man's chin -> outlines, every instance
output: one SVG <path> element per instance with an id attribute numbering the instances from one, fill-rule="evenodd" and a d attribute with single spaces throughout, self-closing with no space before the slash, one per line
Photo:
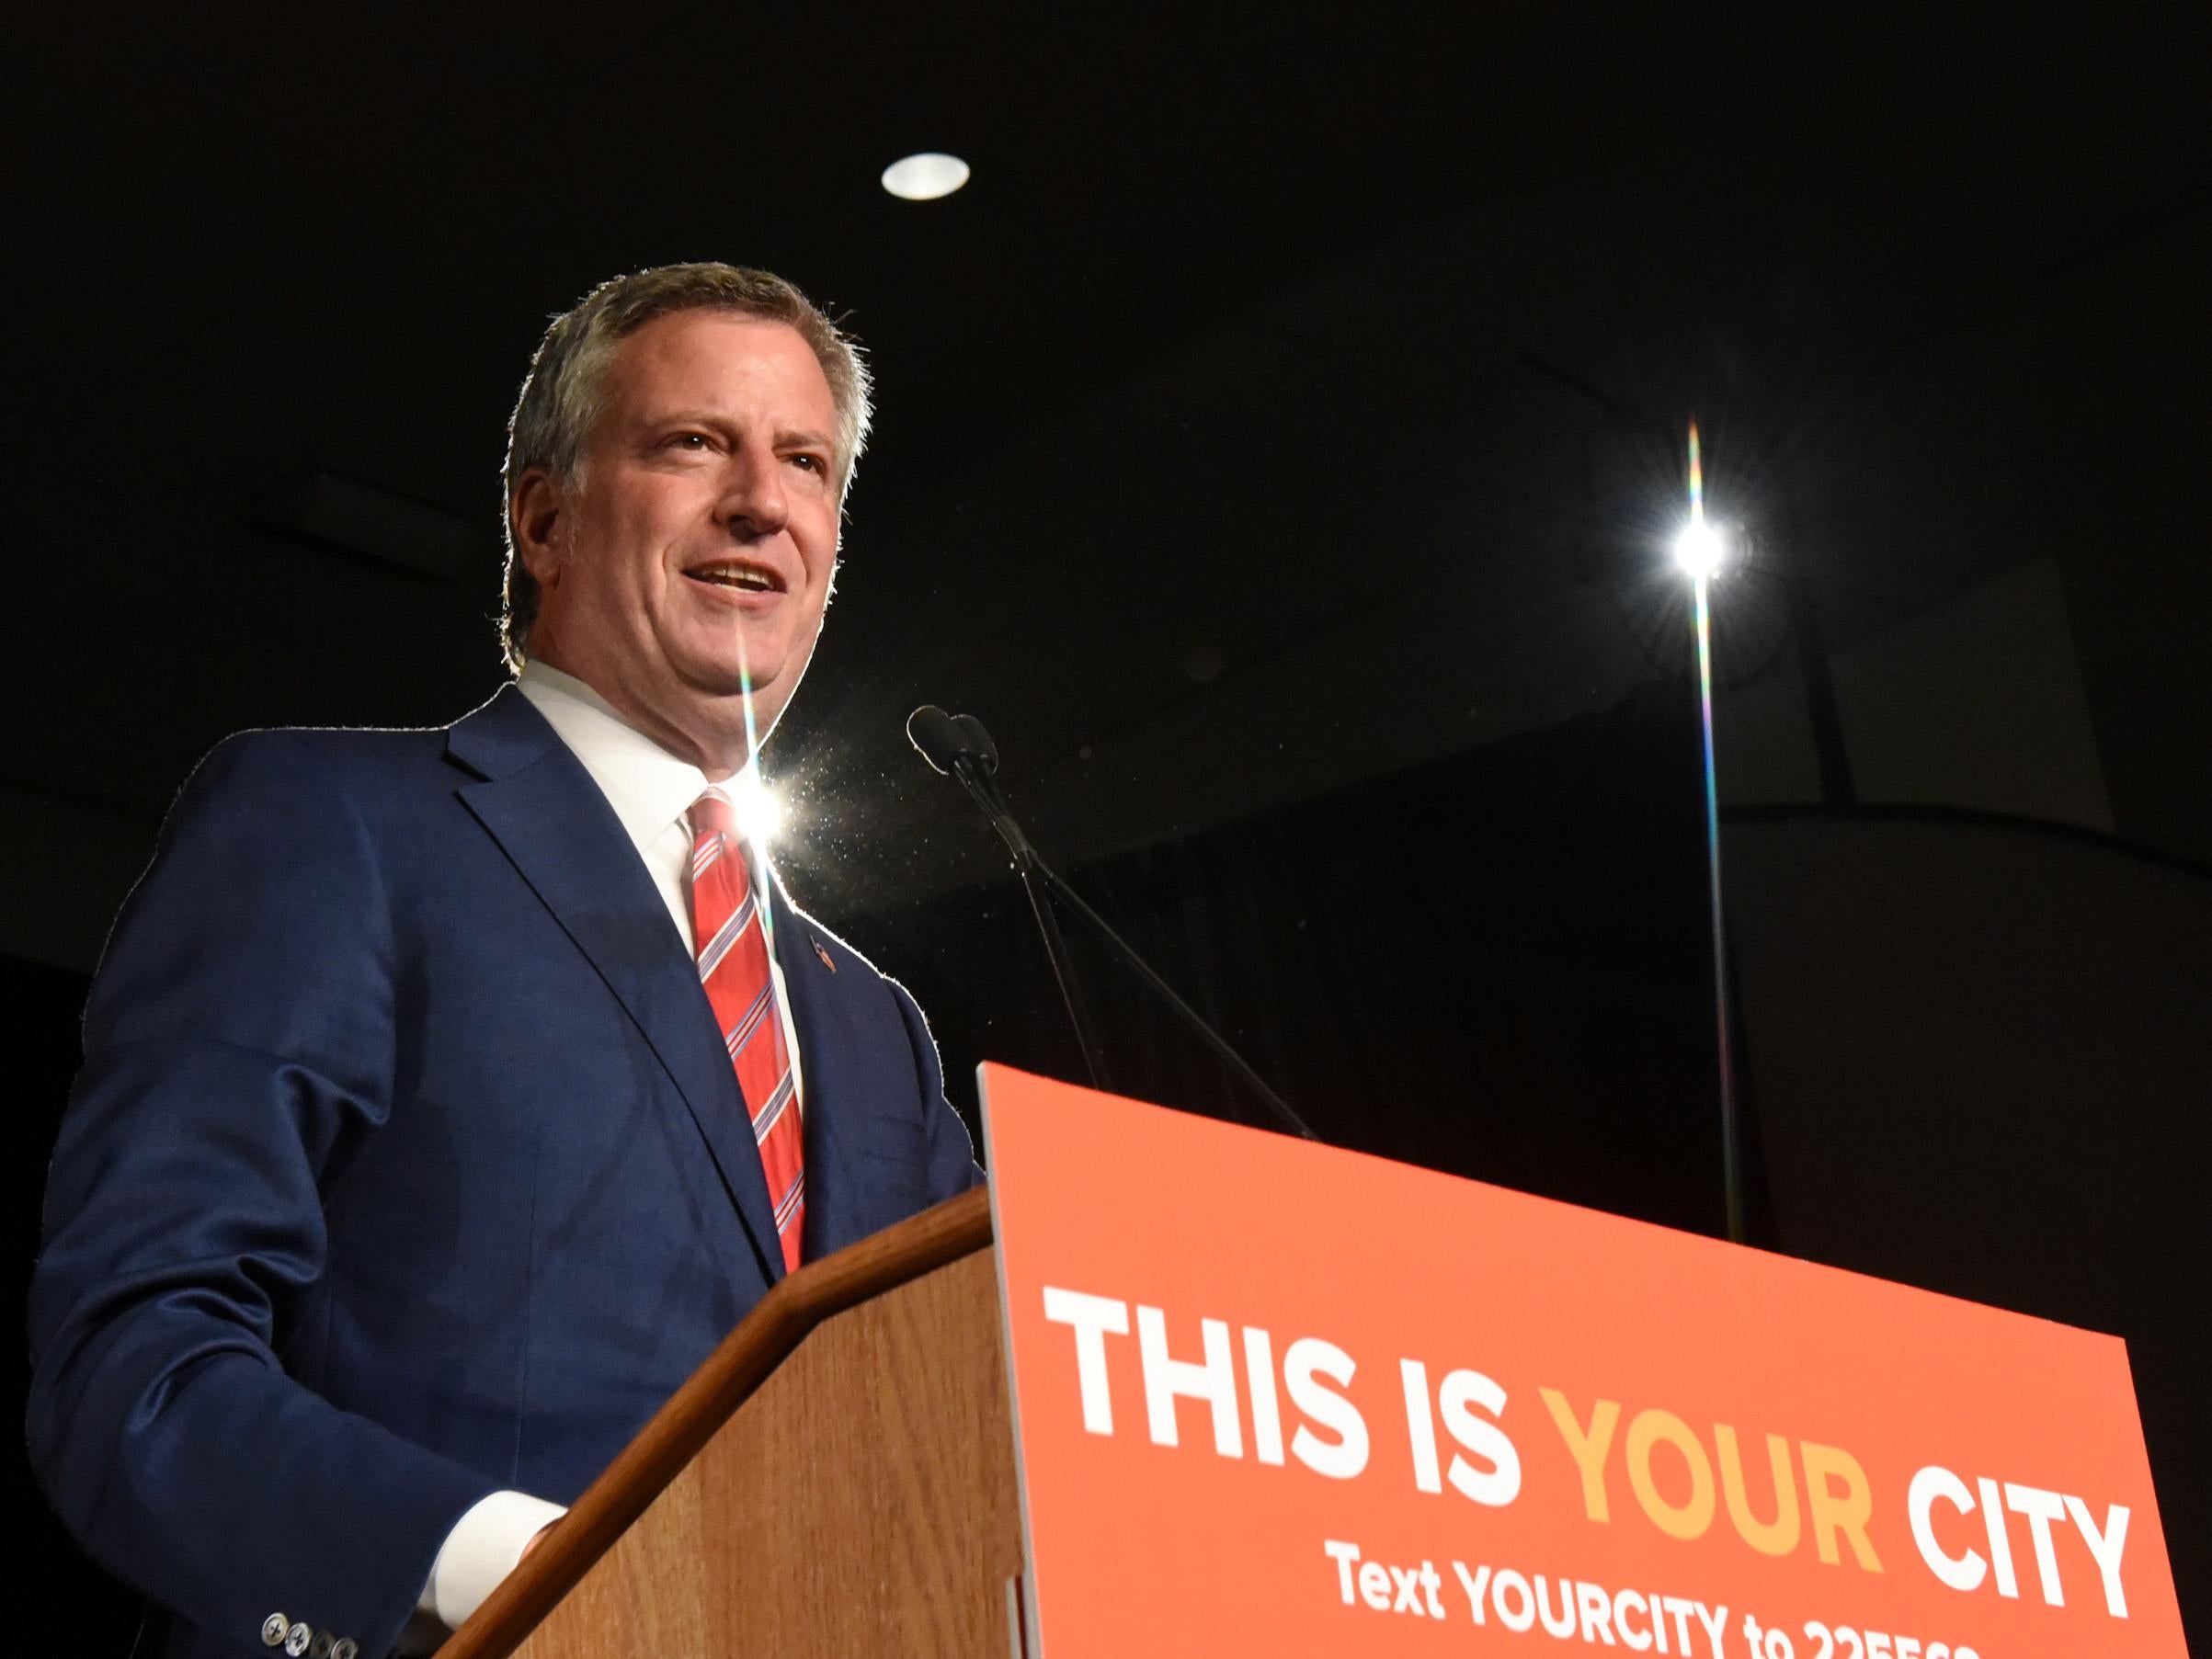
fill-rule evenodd
<path id="1" fill-rule="evenodd" d="M 749 685 L 745 675 L 735 664 L 717 663 L 700 665 L 681 676 L 685 687 L 709 715 L 734 721 L 743 720 L 749 691 L 756 721 L 764 719 L 770 709 L 780 709 L 781 700 L 776 690 L 778 676 L 754 680 Z"/>
<path id="2" fill-rule="evenodd" d="M 787 701 L 796 682 L 789 642 L 774 636 L 766 641 L 747 641 L 750 652 L 738 653 L 730 636 L 724 635 L 710 642 L 685 642 L 700 646 L 694 651 L 669 650 L 667 663 L 703 717 L 719 722 L 744 722 L 749 671 L 753 722 L 762 737 Z"/>
<path id="3" fill-rule="evenodd" d="M 774 669 L 781 665 L 768 652 L 755 651 L 742 653 L 733 650 L 729 639 L 722 638 L 694 643 L 694 649 L 671 648 L 665 654 L 667 667 L 687 691 L 702 698 L 716 699 L 744 696 L 748 668 L 752 677 L 752 687 L 757 693 L 775 677 Z"/>

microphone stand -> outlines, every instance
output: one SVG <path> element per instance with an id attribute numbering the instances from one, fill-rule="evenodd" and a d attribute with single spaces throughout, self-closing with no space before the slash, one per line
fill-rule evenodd
<path id="1" fill-rule="evenodd" d="M 1009 847 L 1047 949 L 1054 976 L 1081 1051 L 1088 1075 L 1093 1088 L 1105 1089 L 1096 1040 L 1078 991 L 1066 939 L 1039 879 L 1055 880 L 1002 803 L 995 784 L 980 771 L 971 755 L 962 755 L 952 759 L 950 768 Z"/>
<path id="2" fill-rule="evenodd" d="M 962 754 L 951 761 L 952 772 L 1011 853 L 1052 958 L 1055 973 L 1089 1062 L 1092 1048 L 1066 964 L 1066 944 L 1043 888 L 1060 896 L 1226 1064 L 1265 1101 L 1285 1129 L 1317 1143 L 1320 1138 L 1226 1040 L 1216 1033 L 1065 880 L 1048 866 L 1013 818 L 993 778 L 977 766 L 973 755 Z"/>

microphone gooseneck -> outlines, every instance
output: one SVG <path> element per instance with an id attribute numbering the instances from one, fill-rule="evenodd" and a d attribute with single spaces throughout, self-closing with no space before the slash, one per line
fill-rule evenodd
<path id="1" fill-rule="evenodd" d="M 974 717 L 955 718 L 936 705 L 922 705 L 910 714 L 906 726 L 909 741 L 935 770 L 955 778 L 998 832 L 1013 858 L 1047 951 L 1055 980 L 1082 1056 L 1087 1076 L 1094 1088 L 1107 1088 L 1096 1042 L 1064 937 L 1040 881 L 1041 862 L 1005 808 L 993 778 L 998 761 L 995 745 Z"/>

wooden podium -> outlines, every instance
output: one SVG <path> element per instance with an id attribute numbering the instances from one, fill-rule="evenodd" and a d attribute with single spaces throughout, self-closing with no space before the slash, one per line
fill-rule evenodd
<path id="1" fill-rule="evenodd" d="M 1188 1116 L 986 1065 L 981 1087 L 992 1190 L 972 1192 L 792 1275 L 773 1289 L 443 1650 L 450 1659 L 778 1659 L 880 1654 L 1107 1659 L 1157 1653 L 1434 1655 L 1443 1621 L 1485 1651 L 1531 1630 L 1694 1658 L 1741 1655 L 1755 1620 L 1763 1653 L 2179 1659 L 2187 1653 L 2123 1343 L 2093 1334 L 1305 1142 Z"/>
<path id="2" fill-rule="evenodd" d="M 892 1653 L 1001 1659 L 1012 1650 L 1009 1582 L 1022 1571 L 1021 1535 L 989 1194 L 979 1188 L 813 1265 L 780 1282 L 656 1415 L 522 1564 L 440 1651 L 445 1659 L 617 1659 L 728 1654 L 751 1659 Z"/>

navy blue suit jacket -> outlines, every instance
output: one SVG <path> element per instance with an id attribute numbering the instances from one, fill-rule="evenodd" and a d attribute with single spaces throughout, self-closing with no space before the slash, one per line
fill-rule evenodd
<path id="1" fill-rule="evenodd" d="M 448 731 L 259 731 L 220 744 L 188 782 L 109 941 L 85 1018 L 86 1060 L 56 1150 L 30 1312 L 35 1369 L 27 1426 L 35 1467 L 62 1517 L 95 1559 L 169 1611 L 170 1654 L 264 1654 L 259 1627 L 275 1611 L 383 1654 L 416 1602 L 447 1532 L 476 1500 L 501 1487 L 571 1502 L 782 1272 L 768 1191 L 735 1077 L 689 954 L 635 849 L 589 774 L 512 687 Z M 803 1059 L 810 1260 L 980 1180 L 916 1004 L 778 891 L 774 929 Z"/>

